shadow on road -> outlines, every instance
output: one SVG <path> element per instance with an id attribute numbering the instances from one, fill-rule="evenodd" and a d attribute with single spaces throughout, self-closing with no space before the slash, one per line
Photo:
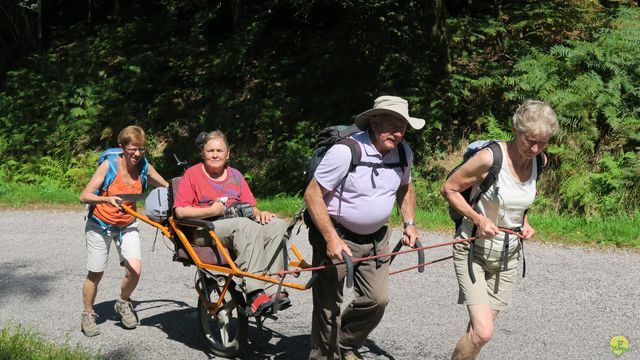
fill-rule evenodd
<path id="1" fill-rule="evenodd" d="M 41 269 L 41 264 L 37 267 L 22 263 L 9 262 L 3 263 L 0 267 L 0 301 L 4 301 L 6 297 L 10 296 L 27 297 L 33 299 L 45 297 L 49 295 L 50 291 L 48 284 L 55 280 L 55 276 L 36 273 Z"/>
<path id="2" fill-rule="evenodd" d="M 310 338 L 310 334 L 291 336 L 287 336 L 272 329 L 265 326 L 262 330 L 258 330 L 254 323 L 251 323 L 249 328 L 248 337 L 248 343 L 239 357 L 243 359 L 268 359 L 297 360 L 308 359 L 309 355 Z M 395 360 L 395 358 L 382 349 L 372 340 L 366 340 L 363 348 L 359 349 L 361 354 L 367 357 L 367 354 L 373 354 L 378 357 L 391 360 Z"/>
<path id="3" fill-rule="evenodd" d="M 200 332 L 196 319 L 197 310 L 185 302 L 165 299 L 154 299 L 156 300 L 132 301 L 134 308 L 138 315 L 140 326 L 148 326 L 158 328 L 167 334 L 167 338 L 188 346 L 188 347 L 208 353 L 208 350 Z M 99 303 L 94 306 L 95 311 L 101 316 L 96 321 L 100 323 L 110 320 L 116 322 L 117 326 L 122 326 L 119 318 L 114 310 L 115 300 Z M 150 311 L 156 312 L 162 307 L 172 308 L 170 310 L 146 317 L 144 314 Z"/>

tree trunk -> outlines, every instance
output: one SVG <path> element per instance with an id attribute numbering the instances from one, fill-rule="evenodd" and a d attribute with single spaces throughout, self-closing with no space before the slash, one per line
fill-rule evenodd
<path id="1" fill-rule="evenodd" d="M 92 23 L 92 0 L 88 0 L 87 17 L 87 25 L 90 27 Z"/>
<path id="2" fill-rule="evenodd" d="M 42 0 L 38 0 L 37 20 L 37 34 L 38 42 L 41 43 L 42 41 L 43 36 L 42 25 L 42 6 L 43 8 Z"/>
<path id="3" fill-rule="evenodd" d="M 449 71 L 449 67 L 451 63 L 451 59 L 449 53 L 449 49 L 445 23 L 446 19 L 446 14 L 444 4 L 444 0 L 425 0 L 425 16 L 426 28 L 428 31 L 431 47 L 436 58 L 436 68 L 433 72 L 437 79 L 442 79 L 446 77 Z"/>
<path id="4" fill-rule="evenodd" d="M 121 9 L 120 2 L 119 0 L 114 0 L 113 18 L 116 22 L 118 21 L 120 17 L 120 13 Z"/>

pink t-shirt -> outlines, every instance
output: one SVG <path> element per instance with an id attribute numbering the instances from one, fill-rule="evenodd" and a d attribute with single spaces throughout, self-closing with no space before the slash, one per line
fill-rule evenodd
<path id="1" fill-rule="evenodd" d="M 237 169 L 231 167 L 227 167 L 227 177 L 221 181 L 211 179 L 206 173 L 201 162 L 187 169 L 181 179 L 180 184 L 174 200 L 173 207 L 196 207 L 200 208 L 209 206 L 221 197 L 228 197 L 227 205 L 239 201 L 248 203 L 252 206 L 256 206 L 256 201 L 243 176 Z"/>
<path id="2" fill-rule="evenodd" d="M 375 232 L 386 223 L 396 201 L 397 191 L 400 185 L 405 185 L 411 182 L 411 167 L 413 159 L 413 153 L 406 143 L 397 146 L 405 146 L 408 165 L 404 170 L 400 168 L 377 168 L 377 176 L 371 167 L 359 166 L 353 171 L 347 174 L 351 160 L 351 152 L 348 146 L 341 144 L 335 145 L 329 149 L 318 166 L 314 174 L 315 178 L 322 187 L 329 191 L 324 199 L 329 213 L 333 219 L 353 232 L 360 234 L 369 234 Z M 399 154 L 397 148 L 383 155 L 378 151 L 372 143 L 367 132 L 360 132 L 352 136 L 360 145 L 362 152 L 361 161 L 365 162 L 393 164 L 399 162 Z M 341 185 L 345 175 L 348 175 L 342 190 Z"/>

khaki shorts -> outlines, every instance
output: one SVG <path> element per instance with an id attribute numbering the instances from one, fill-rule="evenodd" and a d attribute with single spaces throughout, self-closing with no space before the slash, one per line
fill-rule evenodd
<path id="1" fill-rule="evenodd" d="M 470 280 L 468 268 L 468 255 L 470 246 L 468 242 L 453 244 L 454 265 L 459 287 L 458 303 L 467 305 L 488 304 L 494 310 L 504 310 L 509 307 L 518 274 L 517 268 L 521 254 L 521 245 L 515 246 L 509 248 L 509 258 L 507 266 L 507 270 L 503 270 L 502 251 L 488 249 L 475 245 L 472 269 L 476 279 L 475 284 Z"/>
<path id="2" fill-rule="evenodd" d="M 117 250 L 119 255 L 120 265 L 124 265 L 125 259 L 141 259 L 141 246 L 138 228 L 138 222 L 135 221 L 121 230 L 121 236 L 122 242 L 118 241 L 120 235 L 118 230 L 114 229 L 105 233 L 100 225 L 89 219 L 86 224 L 85 228 L 87 255 L 87 270 L 93 272 L 104 272 L 107 266 L 111 243 L 115 240 Z"/>

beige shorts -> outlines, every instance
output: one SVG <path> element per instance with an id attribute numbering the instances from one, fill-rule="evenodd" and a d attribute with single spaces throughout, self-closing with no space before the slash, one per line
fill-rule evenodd
<path id="1" fill-rule="evenodd" d="M 87 270 L 93 272 L 104 272 L 107 266 L 111 243 L 115 241 L 117 250 L 119 255 L 120 265 L 124 264 L 125 259 L 141 259 L 141 246 L 138 228 L 138 222 L 136 221 L 122 229 L 120 233 L 116 228 L 106 233 L 99 224 L 89 219 L 86 223 L 85 230 L 87 254 Z M 118 241 L 121 237 L 122 241 Z"/>
<path id="2" fill-rule="evenodd" d="M 476 279 L 475 284 L 471 281 L 468 269 L 468 256 L 470 244 L 467 242 L 453 244 L 454 265 L 459 287 L 458 303 L 467 305 L 488 304 L 494 310 L 504 310 L 509 307 L 518 274 L 518 265 L 521 254 L 521 245 L 515 246 L 509 248 L 509 259 L 507 265 L 507 270 L 503 270 L 502 250 L 488 249 L 475 245 L 472 269 Z"/>

